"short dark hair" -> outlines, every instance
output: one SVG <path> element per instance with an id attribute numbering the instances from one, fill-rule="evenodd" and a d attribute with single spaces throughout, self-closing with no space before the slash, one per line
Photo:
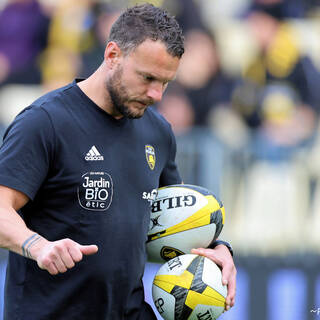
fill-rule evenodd
<path id="1" fill-rule="evenodd" d="M 184 38 L 182 34 L 182 30 L 179 25 L 176 19 L 163 9 L 156 7 L 151 4 L 145 3 L 147 4 L 137 5 L 132 7 L 123 12 L 114 23 L 111 29 L 108 42 L 112 41 L 116 42 L 125 55 L 128 54 L 144 41 L 148 39 L 155 41 L 160 40 L 166 45 L 168 53 L 175 57 L 181 57 L 184 52 Z"/>

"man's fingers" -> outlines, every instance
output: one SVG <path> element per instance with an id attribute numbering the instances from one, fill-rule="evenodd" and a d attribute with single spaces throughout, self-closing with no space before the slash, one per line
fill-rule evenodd
<path id="1" fill-rule="evenodd" d="M 47 270 L 51 275 L 55 275 L 59 273 L 59 272 L 55 265 L 49 258 L 45 258 L 44 260 L 38 263 L 39 267 L 44 270 Z"/>
<path id="2" fill-rule="evenodd" d="M 75 266 L 75 263 L 68 249 L 70 249 L 67 247 L 57 247 L 57 251 L 58 251 L 57 257 L 59 265 L 60 265 L 60 259 L 58 258 L 61 258 L 61 261 L 65 267 L 69 269 Z"/>
<path id="3" fill-rule="evenodd" d="M 52 256 L 52 262 L 53 262 L 60 273 L 63 273 L 67 271 L 67 268 L 59 254 L 57 254 L 53 253 Z"/>
<path id="4" fill-rule="evenodd" d="M 98 251 L 98 247 L 95 245 L 80 245 L 78 246 L 82 254 L 86 255 L 90 255 L 94 254 Z"/>
<path id="5" fill-rule="evenodd" d="M 223 274 L 222 279 L 223 284 L 227 282 L 228 292 L 226 299 L 226 310 L 230 310 L 229 309 L 234 306 L 235 302 L 236 288 L 236 276 L 235 278 L 236 271 L 234 267 L 229 265 L 227 265 L 222 271 Z"/>
<path id="6" fill-rule="evenodd" d="M 226 304 L 230 306 L 231 307 L 233 307 L 235 303 L 236 287 L 236 285 L 234 281 L 229 281 L 228 288 L 228 294 L 226 298 Z"/>
<path id="7" fill-rule="evenodd" d="M 73 246 L 68 248 L 69 253 L 73 260 L 73 261 L 77 263 L 78 262 L 82 260 L 83 256 L 83 255 L 80 249 L 76 246 Z"/>
<path id="8" fill-rule="evenodd" d="M 57 250 L 54 250 L 49 253 L 44 257 L 38 261 L 38 266 L 42 269 L 48 270 L 49 273 L 54 275 L 54 274 L 66 272 L 67 268 L 59 255 Z"/>
<path id="9" fill-rule="evenodd" d="M 222 283 L 223 285 L 227 285 L 229 284 L 229 280 L 231 277 L 232 272 L 233 270 L 233 266 L 231 265 L 225 264 L 227 265 L 223 266 L 222 271 Z"/>
<path id="10" fill-rule="evenodd" d="M 52 262 L 48 265 L 47 269 L 48 271 L 51 275 L 55 275 L 59 273 L 58 269 L 57 268 L 53 262 Z"/>
<path id="11" fill-rule="evenodd" d="M 194 254 L 203 255 L 204 253 L 204 249 L 200 248 L 196 248 L 198 249 L 191 249 L 191 253 Z"/>

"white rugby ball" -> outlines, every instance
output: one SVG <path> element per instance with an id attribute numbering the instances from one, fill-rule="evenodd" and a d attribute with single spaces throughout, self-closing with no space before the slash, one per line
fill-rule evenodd
<path id="1" fill-rule="evenodd" d="M 153 282 L 152 291 L 153 300 L 156 307 L 161 316 L 166 320 L 193 320 L 206 319 L 215 320 L 221 315 L 225 307 L 225 299 L 227 295 L 227 287 L 222 285 L 222 274 L 218 266 L 212 261 L 205 257 L 191 254 L 187 254 L 176 257 L 161 266 L 156 275 Z"/>
<path id="2" fill-rule="evenodd" d="M 151 206 L 150 226 L 149 227 L 147 245 L 148 260 L 154 262 L 162 263 L 182 254 L 189 253 L 192 248 L 206 247 L 214 240 L 218 237 L 223 227 L 225 218 L 225 210 L 221 201 L 211 192 L 205 188 L 198 186 L 180 184 L 159 188 L 157 194 Z"/>

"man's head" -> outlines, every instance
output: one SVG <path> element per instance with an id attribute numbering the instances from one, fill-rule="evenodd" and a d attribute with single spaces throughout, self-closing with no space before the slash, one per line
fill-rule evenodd
<path id="1" fill-rule="evenodd" d="M 170 16 L 167 12 L 162 9 L 149 4 L 144 4 L 129 8 L 116 20 L 111 29 L 108 41 L 116 42 L 119 47 L 126 56 L 128 54 L 147 39 L 155 41 L 159 40 L 166 45 L 168 53 L 175 57 L 181 58 L 181 57 L 184 52 L 184 48 L 182 31 L 178 23 L 174 17 Z"/>
<path id="2" fill-rule="evenodd" d="M 106 81 L 106 87 L 108 91 L 111 102 L 111 114 L 116 117 L 125 116 L 131 118 L 137 118 L 141 117 L 148 106 L 160 100 L 167 85 L 175 76 L 184 49 L 182 32 L 176 20 L 163 10 L 150 4 L 144 4 L 127 9 L 116 21 L 112 26 L 105 52 L 105 61 L 108 67 L 109 71 Z"/>

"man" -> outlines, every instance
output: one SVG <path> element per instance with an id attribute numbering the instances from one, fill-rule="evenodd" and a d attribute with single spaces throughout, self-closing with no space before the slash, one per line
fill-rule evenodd
<path id="1" fill-rule="evenodd" d="M 113 25 L 101 65 L 88 79 L 70 84 L 40 98 L 18 115 L 7 131 L 0 152 L 0 196 L 1 202 L 0 227 L 0 245 L 10 250 L 5 298 L 5 320 L 69 319 L 155 319 L 153 311 L 144 301 L 142 282 L 145 260 L 145 244 L 149 221 L 149 203 L 141 197 L 144 192 L 150 192 L 159 186 L 182 183 L 175 164 L 175 140 L 169 125 L 161 116 L 147 107 L 160 100 L 168 82 L 174 79 L 183 51 L 183 37 L 176 20 L 159 8 L 147 4 L 127 9 Z M 234 304 L 235 288 L 235 268 L 229 250 L 223 245 L 217 245 L 215 249 L 200 249 L 194 252 L 208 256 L 222 266 L 225 281 L 229 281 L 228 308 Z M 147 152 L 153 152 L 155 161 L 151 167 L 146 160 Z"/>

